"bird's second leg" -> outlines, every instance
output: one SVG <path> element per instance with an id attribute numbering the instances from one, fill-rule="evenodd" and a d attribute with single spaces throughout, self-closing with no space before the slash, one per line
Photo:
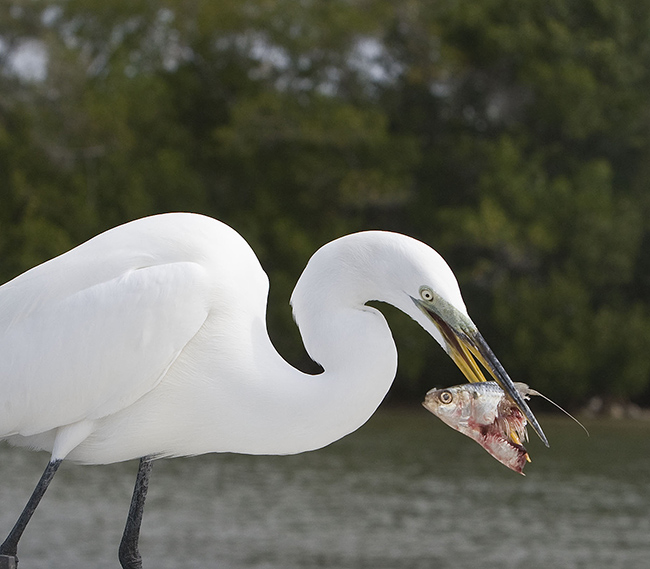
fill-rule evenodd
<path id="1" fill-rule="evenodd" d="M 0 569 L 12 569 L 16 567 L 18 563 L 17 550 L 18 543 L 23 533 L 35 510 L 48 487 L 62 461 L 58 459 L 49 462 L 31 496 L 16 523 L 5 540 L 0 546 Z"/>
<path id="2" fill-rule="evenodd" d="M 123 569 L 142 569 L 142 559 L 138 547 L 139 537 L 144 505 L 148 488 L 148 484 L 153 462 L 150 457 L 142 457 L 140 462 L 133 494 L 127 520 L 119 549 L 119 559 Z"/>

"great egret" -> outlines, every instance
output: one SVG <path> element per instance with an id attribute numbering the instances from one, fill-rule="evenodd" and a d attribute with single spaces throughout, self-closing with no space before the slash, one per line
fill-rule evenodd
<path id="1" fill-rule="evenodd" d="M 140 457 L 140 467 L 119 555 L 124 569 L 141 567 L 138 536 L 152 459 L 215 452 L 258 454 L 291 454 L 320 448 L 354 431 L 370 418 L 388 391 L 397 370 L 397 353 L 388 325 L 379 311 L 365 303 L 372 300 L 388 302 L 415 319 L 448 353 L 471 382 L 485 380 L 476 362 L 480 361 L 520 407 L 543 441 L 547 442 L 535 418 L 467 314 L 456 279 L 441 256 L 426 245 L 404 235 L 374 231 L 347 235 L 324 246 L 314 254 L 298 281 L 290 301 L 308 354 L 325 369 L 314 377 L 292 368 L 272 347 L 265 321 L 268 280 L 251 248 L 239 234 L 221 222 L 197 214 L 175 213 L 144 218 L 112 229 L 65 253 L 28 271 L 0 287 L 0 437 L 12 444 L 51 452 L 51 460 L 21 516 L 0 549 L 0 559 L 15 564 L 19 538 L 63 458 L 82 464 L 106 464 Z"/>

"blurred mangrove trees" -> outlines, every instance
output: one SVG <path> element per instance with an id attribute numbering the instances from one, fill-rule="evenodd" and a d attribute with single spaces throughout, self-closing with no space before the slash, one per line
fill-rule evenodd
<path id="1" fill-rule="evenodd" d="M 595 396 L 649 402 L 650 388 L 650 3 L 629 0 L 180 0 L 7 0 L 0 4 L 0 276 L 3 281 L 109 227 L 144 215 L 175 210 L 204 212 L 231 224 L 251 242 L 272 279 L 269 325 L 278 348 L 291 362 L 308 367 L 287 303 L 292 286 L 311 253 L 322 243 L 348 232 L 371 228 L 397 230 L 425 240 L 443 254 L 459 277 L 470 312 L 512 376 L 571 406 Z M 388 310 L 402 360 L 395 393 L 421 395 L 428 387 L 462 380 L 450 361 L 410 321 Z"/>

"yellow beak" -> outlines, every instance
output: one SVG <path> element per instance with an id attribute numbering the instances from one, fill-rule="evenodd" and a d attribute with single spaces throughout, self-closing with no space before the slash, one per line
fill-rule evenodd
<path id="1" fill-rule="evenodd" d="M 449 355 L 470 382 L 476 382 L 487 381 L 478 363 L 484 367 L 512 401 L 516 404 L 545 445 L 549 446 L 548 441 L 539 423 L 503 367 L 469 318 L 450 306 L 445 306 L 445 312 L 453 324 L 442 318 L 431 304 L 420 301 L 415 302 L 433 322 L 443 336 Z"/>

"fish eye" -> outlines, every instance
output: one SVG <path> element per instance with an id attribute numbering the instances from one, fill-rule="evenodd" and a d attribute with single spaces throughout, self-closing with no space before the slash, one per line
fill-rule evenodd
<path id="1" fill-rule="evenodd" d="M 452 402 L 453 400 L 453 396 L 451 392 L 447 390 L 440 392 L 439 397 L 440 402 L 444 404 L 448 404 Z"/>
<path id="2" fill-rule="evenodd" d="M 425 301 L 430 302 L 434 299 L 434 294 L 432 290 L 430 288 L 426 287 L 421 287 L 420 290 L 420 294 L 421 298 Z"/>

